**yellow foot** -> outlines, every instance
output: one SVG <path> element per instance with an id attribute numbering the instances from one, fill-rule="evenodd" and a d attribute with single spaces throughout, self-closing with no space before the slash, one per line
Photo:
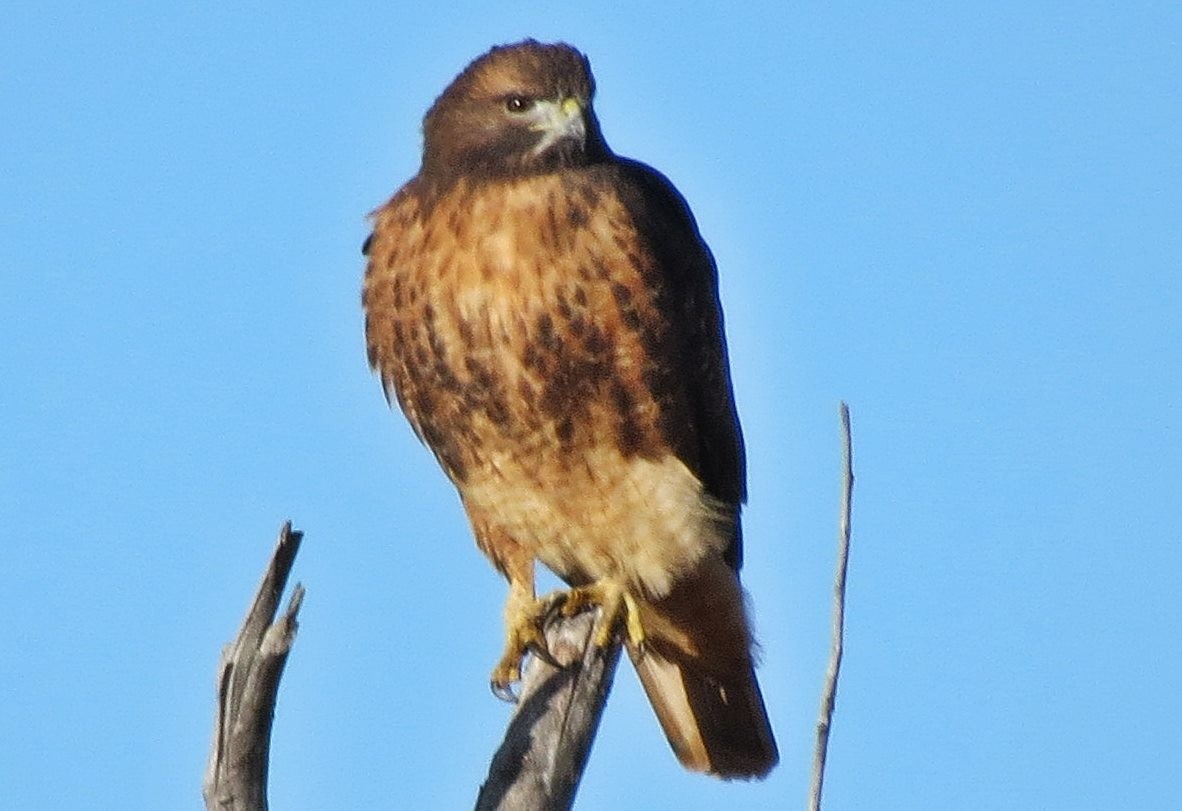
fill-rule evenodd
<path id="1" fill-rule="evenodd" d="M 546 620 L 557 612 L 569 618 L 585 610 L 600 607 L 602 611 L 593 630 L 592 642 L 601 649 L 610 646 L 618 626 L 623 623 L 627 641 L 636 653 L 643 654 L 647 638 L 641 619 L 639 604 L 624 585 L 612 580 L 600 580 L 589 585 L 552 593 L 540 599 L 512 594 L 506 606 L 507 643 L 504 652 L 491 674 L 490 687 L 497 697 L 510 702 L 517 701 L 512 685 L 520 681 L 522 661 L 528 652 L 555 668 L 563 667 L 549 652 L 543 629 Z"/>
<path id="2" fill-rule="evenodd" d="M 646 640 L 646 635 L 641 619 L 639 607 L 635 599 L 625 586 L 614 580 L 602 580 L 552 596 L 561 602 L 562 615 L 569 617 L 589 608 L 598 606 L 603 609 L 594 629 L 593 642 L 597 647 L 604 648 L 610 646 L 618 623 L 623 622 L 627 641 L 638 652 L 643 653 Z"/>
<path id="3" fill-rule="evenodd" d="M 503 655 L 493 670 L 490 679 L 490 687 L 495 695 L 505 701 L 516 702 L 516 697 L 511 686 L 521 680 L 521 664 L 526 654 L 531 653 L 554 667 L 560 666 L 552 657 L 547 647 L 542 625 L 561 598 L 562 594 L 554 594 L 541 599 L 511 600 L 506 609 L 507 642 Z"/>

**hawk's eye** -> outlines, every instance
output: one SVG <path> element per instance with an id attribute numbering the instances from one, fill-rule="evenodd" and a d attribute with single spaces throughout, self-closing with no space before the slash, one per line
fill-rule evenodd
<path id="1" fill-rule="evenodd" d="M 536 102 L 532 99 L 517 95 L 508 97 L 505 101 L 505 109 L 512 114 L 522 114 L 529 111 Z"/>

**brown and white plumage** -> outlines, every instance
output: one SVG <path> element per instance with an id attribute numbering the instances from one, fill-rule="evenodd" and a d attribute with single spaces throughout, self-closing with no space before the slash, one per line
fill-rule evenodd
<path id="1" fill-rule="evenodd" d="M 511 679 L 531 632 L 534 560 L 539 560 L 575 588 L 610 582 L 635 600 L 646 635 L 646 650 L 628 649 L 677 757 L 691 768 L 728 777 L 765 775 L 778 756 L 753 669 L 750 635 L 737 573 L 741 562 L 740 506 L 746 495 L 743 445 L 730 383 L 714 262 L 682 197 L 662 175 L 643 164 L 617 157 L 606 147 L 591 107 L 594 85 L 587 60 L 572 47 L 525 42 L 492 50 L 469 65 L 435 102 L 425 119 L 422 170 L 376 213 L 363 296 L 370 363 L 458 489 L 480 547 L 510 580 L 508 650 L 493 679 Z"/>

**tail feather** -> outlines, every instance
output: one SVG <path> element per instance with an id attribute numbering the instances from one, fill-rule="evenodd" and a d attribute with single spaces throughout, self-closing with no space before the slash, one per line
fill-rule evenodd
<path id="1" fill-rule="evenodd" d="M 763 778 L 778 761 L 778 752 L 755 674 L 751 651 L 752 643 L 737 575 L 721 560 L 709 563 L 661 601 L 642 603 L 642 620 L 649 638 L 643 652 L 628 648 L 639 677 L 674 752 L 686 768 L 728 778 Z"/>

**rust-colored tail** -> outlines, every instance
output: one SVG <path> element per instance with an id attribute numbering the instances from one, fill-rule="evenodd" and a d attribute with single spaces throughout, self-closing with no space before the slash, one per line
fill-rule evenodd
<path id="1" fill-rule="evenodd" d="M 720 559 L 706 563 L 698 572 L 678 585 L 666 598 L 654 603 L 641 603 L 642 620 L 648 639 L 643 653 L 628 649 L 642 684 L 677 757 L 687 768 L 726 778 L 762 778 L 778 762 L 778 752 L 755 674 L 751 651 L 751 637 L 744 610 L 742 593 L 736 573 Z"/>

